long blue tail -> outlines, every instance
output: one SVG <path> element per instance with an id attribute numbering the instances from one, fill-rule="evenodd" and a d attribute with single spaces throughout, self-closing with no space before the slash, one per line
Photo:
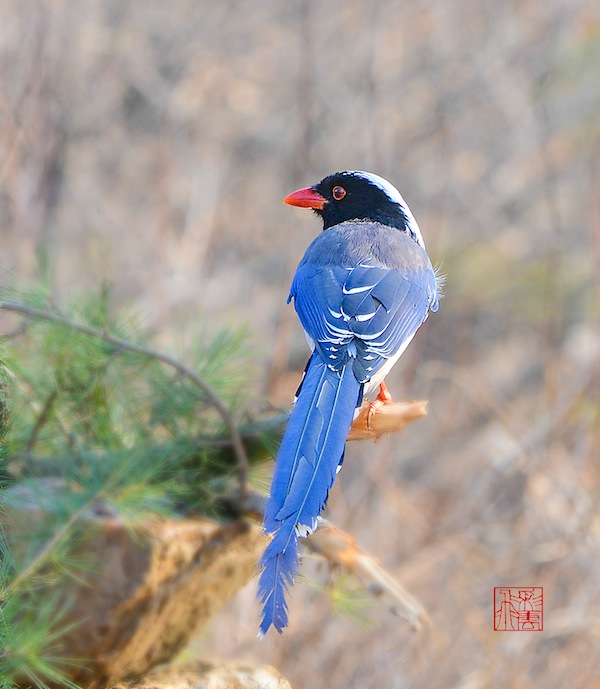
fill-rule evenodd
<path id="1" fill-rule="evenodd" d="M 263 636 L 272 624 L 280 633 L 287 624 L 287 605 L 284 594 L 292 584 L 298 565 L 298 536 L 307 534 L 315 528 L 318 516 L 326 501 L 344 451 L 345 443 L 361 393 L 361 385 L 353 373 L 351 360 L 339 371 L 331 370 L 315 352 L 309 363 L 303 383 L 280 447 L 276 462 L 270 496 L 265 509 L 264 531 L 275 535 L 261 558 L 262 571 L 260 576 L 258 592 L 264 610 L 259 635 Z"/>

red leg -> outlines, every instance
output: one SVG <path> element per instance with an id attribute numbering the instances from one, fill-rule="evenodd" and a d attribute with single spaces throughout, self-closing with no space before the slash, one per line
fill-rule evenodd
<path id="1" fill-rule="evenodd" d="M 390 392 L 384 380 L 380 385 L 380 389 L 379 393 L 377 397 L 374 401 L 370 403 L 368 412 L 367 417 L 367 427 L 370 431 L 371 427 L 371 421 L 372 417 L 378 408 L 386 404 L 390 404 L 392 401 L 392 397 Z"/>

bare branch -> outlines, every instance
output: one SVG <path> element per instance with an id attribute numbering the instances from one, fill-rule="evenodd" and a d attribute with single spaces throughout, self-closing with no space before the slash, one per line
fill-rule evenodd
<path id="1" fill-rule="evenodd" d="M 428 620 L 426 612 L 422 605 L 400 585 L 398 581 L 371 555 L 359 547 L 351 536 L 325 520 L 320 518 L 319 528 L 304 540 L 305 545 L 312 551 L 339 565 L 356 576 L 373 596 L 387 601 L 392 612 L 409 621 L 412 629 L 416 631 Z"/>

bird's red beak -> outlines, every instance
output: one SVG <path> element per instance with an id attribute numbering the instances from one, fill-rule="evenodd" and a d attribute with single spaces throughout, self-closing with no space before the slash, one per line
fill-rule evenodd
<path id="1" fill-rule="evenodd" d="M 319 194 L 312 188 L 304 188 L 291 193 L 284 198 L 284 203 L 294 206 L 305 208 L 309 208 L 321 210 L 326 202 L 325 198 Z"/>

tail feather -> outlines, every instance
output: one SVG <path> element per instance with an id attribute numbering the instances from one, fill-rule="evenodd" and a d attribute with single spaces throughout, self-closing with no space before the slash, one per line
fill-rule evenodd
<path id="1" fill-rule="evenodd" d="M 269 544 L 261 561 L 264 566 L 260 579 L 259 588 L 259 600 L 263 607 L 263 616 L 258 637 L 263 638 L 270 626 L 274 626 L 280 634 L 287 625 L 287 618 L 288 607 L 285 595 L 289 587 L 293 585 L 293 578 L 298 566 L 297 543 L 297 535 L 294 533 L 293 542 L 286 550 L 274 553 L 271 547 L 273 541 Z"/>
<path id="2" fill-rule="evenodd" d="M 287 606 L 285 595 L 291 585 L 298 566 L 298 534 L 303 535 L 315 528 L 317 518 L 326 501 L 344 451 L 347 434 L 363 388 L 353 373 L 351 360 L 339 371 L 331 370 L 317 354 L 313 354 L 278 454 L 270 495 L 265 512 L 265 531 L 274 535 L 261 560 L 262 570 L 259 583 L 259 597 L 263 607 L 263 616 L 259 635 L 263 636 L 272 624 L 280 633 L 287 624 Z"/>

